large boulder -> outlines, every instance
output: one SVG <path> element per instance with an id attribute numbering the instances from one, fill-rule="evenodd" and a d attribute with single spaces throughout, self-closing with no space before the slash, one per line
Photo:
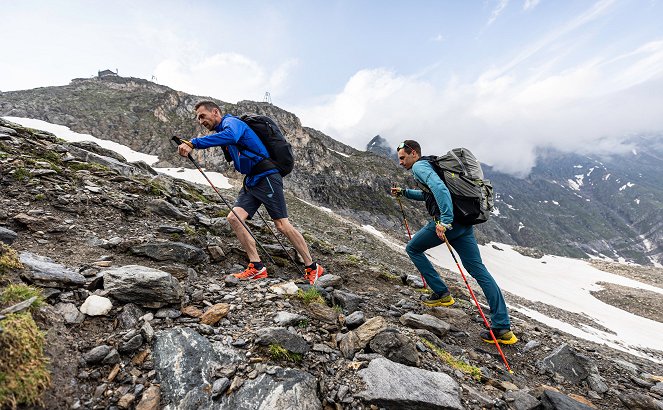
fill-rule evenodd
<path id="1" fill-rule="evenodd" d="M 85 277 L 79 273 L 63 265 L 56 263 L 50 258 L 23 251 L 20 255 L 20 261 L 26 267 L 21 275 L 28 282 L 33 283 L 39 286 L 50 287 L 82 287 L 85 283 Z"/>
<path id="2" fill-rule="evenodd" d="M 463 409 L 461 401 L 460 388 L 457 382 L 451 377 L 445 373 L 429 371 L 396 363 L 384 358 L 378 358 L 371 361 L 368 367 L 358 372 L 366 385 L 366 389 L 357 395 L 370 403 L 385 408 L 408 410 L 427 410 L 431 409 L 444 410 L 459 410 Z"/>
<path id="3" fill-rule="evenodd" d="M 104 289 L 108 291 L 110 296 L 120 301 L 134 303 L 145 307 L 158 308 L 170 304 L 176 304 L 180 303 L 183 295 L 183 291 L 177 279 L 167 272 L 151 268 L 138 265 L 128 265 L 109 269 L 104 272 Z"/>

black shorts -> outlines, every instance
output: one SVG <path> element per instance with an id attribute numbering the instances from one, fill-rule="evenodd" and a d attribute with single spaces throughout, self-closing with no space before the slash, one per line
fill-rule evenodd
<path id="1" fill-rule="evenodd" d="M 245 186 L 240 191 L 234 206 L 244 209 L 248 214 L 248 219 L 251 219 L 262 203 L 273 220 L 287 218 L 287 211 L 283 188 L 283 181 L 280 174 L 274 173 L 260 179 L 256 186 L 249 188 Z"/>

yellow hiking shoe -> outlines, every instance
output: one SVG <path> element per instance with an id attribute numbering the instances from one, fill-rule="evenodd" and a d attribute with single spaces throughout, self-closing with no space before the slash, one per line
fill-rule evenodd
<path id="1" fill-rule="evenodd" d="M 445 306 L 449 306 L 454 305 L 455 301 L 448 291 L 441 295 L 436 293 L 432 293 L 426 296 L 422 296 L 421 301 L 422 304 L 429 307 Z"/>
<path id="2" fill-rule="evenodd" d="M 514 333 L 509 329 L 492 329 L 495 338 L 499 344 L 515 344 L 518 340 Z M 480 334 L 481 339 L 485 342 L 493 344 L 495 343 L 488 330 L 483 330 Z"/>

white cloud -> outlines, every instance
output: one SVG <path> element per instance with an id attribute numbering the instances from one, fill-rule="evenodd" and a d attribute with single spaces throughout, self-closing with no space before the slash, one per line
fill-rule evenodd
<path id="1" fill-rule="evenodd" d="M 527 11 L 527 10 L 531 10 L 533 9 L 539 4 L 540 0 L 525 0 L 524 4 L 523 5 L 523 9 Z"/>
<path id="2" fill-rule="evenodd" d="M 438 34 L 432 38 L 431 37 L 431 41 L 436 42 L 441 42 L 445 41 L 445 37 L 441 34 Z"/>
<path id="3" fill-rule="evenodd" d="M 502 13 L 508 4 L 509 0 L 497 0 L 497 4 L 491 13 L 491 14 L 487 23 L 486 22 L 486 27 L 490 26 Z"/>
<path id="4" fill-rule="evenodd" d="M 428 154 L 441 153 L 453 147 L 464 146 L 473 150 L 481 160 L 503 171 L 519 175 L 526 175 L 535 164 L 537 147 L 551 147 L 568 151 L 592 152 L 599 154 L 623 152 L 630 148 L 620 142 L 633 133 L 663 129 L 663 60 L 663 42 L 651 42 L 613 59 L 591 58 L 573 67 L 547 73 L 513 70 L 507 74 L 501 69 L 488 69 L 470 83 L 454 78 L 444 85 L 434 84 L 422 76 L 405 76 L 386 69 L 361 70 L 349 79 L 343 91 L 315 107 L 298 107 L 296 111 L 305 125 L 320 129 L 331 136 L 359 149 L 364 149 L 368 140 L 376 134 L 382 135 L 393 145 L 406 138 L 419 140 Z"/>
<path id="5" fill-rule="evenodd" d="M 288 61 L 281 64 L 271 71 L 243 55 L 236 53 L 218 53 L 198 60 L 170 59 L 165 60 L 158 64 L 155 70 L 155 74 L 160 82 L 176 89 L 203 96 L 214 96 L 224 101 L 233 103 L 246 99 L 261 100 L 266 91 L 273 93 L 281 92 L 285 89 L 290 78 L 290 70 L 298 63 L 294 60 Z"/>

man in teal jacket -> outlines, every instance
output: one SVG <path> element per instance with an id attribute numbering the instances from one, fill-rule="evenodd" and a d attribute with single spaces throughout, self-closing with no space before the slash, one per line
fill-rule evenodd
<path id="1" fill-rule="evenodd" d="M 248 268 L 234 276 L 243 280 L 251 280 L 267 278 L 267 271 L 258 254 L 255 242 L 242 223 L 247 219 L 251 219 L 260 206 L 264 205 L 278 230 L 285 235 L 305 261 L 305 276 L 313 285 L 324 272 L 324 268 L 312 259 L 307 245 L 301 233 L 293 227 L 288 218 L 282 179 L 277 168 L 269 159 L 269 153 L 260 139 L 247 124 L 236 117 L 228 114 L 222 116 L 219 106 L 211 101 L 201 101 L 195 105 L 196 118 L 200 125 L 215 133 L 185 141 L 178 148 L 180 155 L 187 157 L 192 150 L 220 146 L 229 154 L 236 170 L 246 176 L 243 186 L 233 207 L 234 213 L 228 214 L 228 220 L 249 258 Z M 240 220 L 235 215 L 239 215 Z"/>
<path id="2" fill-rule="evenodd" d="M 400 165 L 411 171 L 420 189 L 412 189 L 392 188 L 392 195 L 426 202 L 426 207 L 433 220 L 416 233 L 406 247 L 406 251 L 417 268 L 422 274 L 433 293 L 423 299 L 422 303 L 427 306 L 450 306 L 455 302 L 448 288 L 424 253 L 427 250 L 442 244 L 445 236 L 459 255 L 464 267 L 477 281 L 482 289 L 491 309 L 491 327 L 499 344 L 515 344 L 518 340 L 510 328 L 510 319 L 503 295 L 497 284 L 482 262 L 472 225 L 465 225 L 454 223 L 452 200 L 448 189 L 427 158 L 421 156 L 421 147 L 416 141 L 406 140 L 398 146 L 397 151 Z M 485 342 L 494 343 L 489 331 L 485 329 L 480 336 Z"/>

